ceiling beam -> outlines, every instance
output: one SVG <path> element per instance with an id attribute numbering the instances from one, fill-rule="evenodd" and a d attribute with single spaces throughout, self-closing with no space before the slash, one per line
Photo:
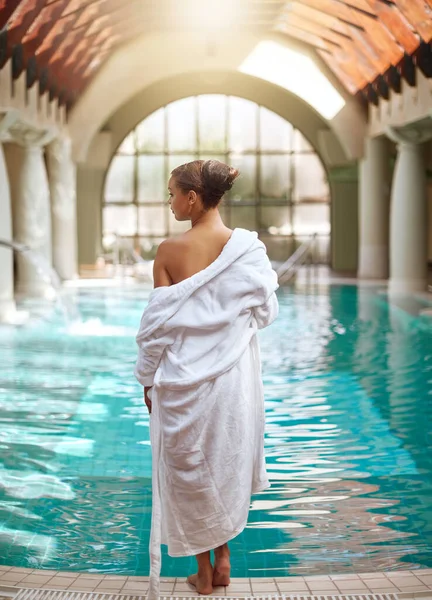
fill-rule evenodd
<path id="1" fill-rule="evenodd" d="M 372 82 L 372 86 L 378 96 L 386 100 L 388 100 L 390 95 L 389 87 L 386 81 L 382 75 L 378 75 L 378 76 L 374 82 Z"/>
<path id="2" fill-rule="evenodd" d="M 51 35 L 47 36 L 37 51 L 37 57 L 39 65 L 42 67 L 46 66 L 49 62 L 54 54 L 58 49 L 66 40 L 72 29 L 77 17 L 77 13 L 72 13 L 65 19 L 59 20 L 53 29 Z"/>
<path id="3" fill-rule="evenodd" d="M 329 51 L 325 43 L 322 38 L 312 33 L 297 28 L 287 23 L 283 24 L 279 24 L 275 29 L 275 30 L 293 37 L 304 42 L 315 48 L 319 49 L 325 52 Z"/>
<path id="4" fill-rule="evenodd" d="M 344 7 L 355 10 L 357 13 L 374 18 L 376 18 L 375 14 L 371 12 L 365 0 L 335 0 L 338 4 Z"/>
<path id="5" fill-rule="evenodd" d="M 26 6 L 26 2 L 20 10 L 16 10 L 10 17 L 7 25 L 6 34 L 7 43 L 5 51 L 0 64 L 0 69 L 2 68 L 8 59 L 12 58 L 13 54 L 13 48 L 21 43 L 21 41 L 27 31 L 43 8 L 44 0 L 35 0 L 30 6 Z M 15 57 L 19 54 L 20 50 L 15 51 Z M 14 64 L 19 65 L 19 62 Z"/>
<path id="6" fill-rule="evenodd" d="M 357 17 L 358 12 L 353 9 L 352 8 L 340 3 L 336 0 L 295 0 L 298 2 L 338 19 L 342 22 L 359 28 Z M 369 18 L 375 19 L 377 17 L 373 14 L 369 14 Z"/>
<path id="7" fill-rule="evenodd" d="M 369 22 L 365 32 L 353 31 L 353 36 L 356 36 L 361 45 L 367 47 L 371 55 L 373 54 L 378 68 L 381 74 L 388 68 L 389 64 L 396 64 L 400 60 L 404 52 L 402 47 L 398 44 L 385 26 L 379 20 Z M 366 17 L 360 17 L 360 21 L 366 21 Z"/>
<path id="8" fill-rule="evenodd" d="M 323 50 L 317 50 L 318 54 L 326 64 L 333 72 L 351 94 L 355 93 L 364 82 L 362 78 L 358 76 L 358 73 L 345 69 L 332 55 L 322 51 Z"/>
<path id="9" fill-rule="evenodd" d="M 0 31 L 4 28 L 13 14 L 20 4 L 22 0 L 2 0 L 0 3 Z"/>
<path id="10" fill-rule="evenodd" d="M 418 32 L 425 42 L 430 42 L 432 38 L 432 23 L 430 7 L 427 4 L 425 0 L 394 0 L 394 3 L 412 26 Z"/>
<path id="11" fill-rule="evenodd" d="M 422 42 L 419 47 L 413 55 L 414 63 L 421 71 L 425 77 L 430 78 L 432 77 L 432 49 L 431 44 L 427 44 L 424 42 Z"/>
<path id="12" fill-rule="evenodd" d="M 15 77 L 18 77 L 26 67 L 29 59 L 35 55 L 37 50 L 42 44 L 52 28 L 56 25 L 57 19 L 61 14 L 62 11 L 67 4 L 68 0 L 61 0 L 48 5 L 43 9 L 35 20 L 31 28 L 22 39 L 22 46 L 23 58 L 20 70 L 16 70 Z"/>
<path id="13" fill-rule="evenodd" d="M 397 67 L 400 73 L 402 78 L 407 82 L 410 87 L 415 87 L 417 79 L 416 76 L 416 70 L 414 62 L 411 56 L 405 54 Z"/>
<path id="14" fill-rule="evenodd" d="M 283 36 L 304 43 L 330 76 L 334 73 L 346 90 L 353 94 L 360 89 L 370 102 L 400 90 L 402 79 L 415 86 L 417 68 L 427 77 L 432 77 L 432 0 L 290 0 L 235 0 L 227 27 L 230 31 L 245 30 L 269 34 L 278 30 Z M 0 0 L 0 67 L 11 57 L 14 77 L 18 77 L 25 69 L 29 87 L 39 80 L 41 90 L 48 89 L 52 97 L 57 96 L 68 105 L 117 46 L 135 37 L 154 31 L 201 31 L 202 27 L 195 19 L 181 19 L 192 10 L 192 0 L 153 0 Z"/>
<path id="15" fill-rule="evenodd" d="M 75 83 L 71 79 L 71 71 L 74 64 L 70 61 L 71 57 L 76 56 L 77 50 L 81 45 L 90 47 L 93 41 L 96 40 L 99 31 L 91 36 L 87 35 L 93 22 L 87 22 L 79 26 L 77 24 L 84 13 L 89 7 L 89 3 L 80 7 L 80 11 L 75 13 L 75 18 L 68 37 L 60 45 L 55 52 L 51 54 L 48 65 L 49 72 L 51 81 L 59 81 L 62 87 L 66 89 L 72 90 Z M 97 1 L 90 3 L 93 7 L 93 14 L 96 18 L 103 14 L 103 3 Z"/>
<path id="16" fill-rule="evenodd" d="M 291 13 L 282 21 L 297 28 L 318 36 L 325 41 L 339 47 L 345 42 L 345 38 L 338 33 L 330 30 L 326 27 L 318 23 L 309 20 L 303 17 L 293 13 Z"/>
<path id="17" fill-rule="evenodd" d="M 399 95 L 401 92 L 401 77 L 400 73 L 396 67 L 391 65 L 385 74 L 383 75 L 384 79 L 391 90 Z"/>
<path id="18" fill-rule="evenodd" d="M 370 6 L 376 13 L 380 21 L 394 37 L 397 42 L 402 46 L 405 52 L 412 53 L 418 47 L 419 39 L 398 7 L 394 4 L 389 5 L 379 0 L 366 0 Z"/>
<path id="19" fill-rule="evenodd" d="M 377 106 L 379 105 L 379 99 L 378 95 L 376 91 L 371 84 L 369 84 L 362 90 L 361 91 L 362 93 L 368 102 Z"/>

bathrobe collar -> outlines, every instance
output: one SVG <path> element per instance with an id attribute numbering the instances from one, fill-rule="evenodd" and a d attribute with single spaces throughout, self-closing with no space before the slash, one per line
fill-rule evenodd
<path id="1" fill-rule="evenodd" d="M 229 239 L 216 259 L 204 269 L 185 279 L 173 285 L 154 288 L 149 297 L 145 321 L 141 323 L 140 336 L 146 336 L 150 335 L 172 316 L 176 313 L 186 299 L 199 288 L 204 285 L 249 251 L 252 246 L 258 241 L 258 235 L 256 231 L 252 231 L 241 228 L 235 228 Z M 165 311 L 152 310 L 162 303 Z"/>

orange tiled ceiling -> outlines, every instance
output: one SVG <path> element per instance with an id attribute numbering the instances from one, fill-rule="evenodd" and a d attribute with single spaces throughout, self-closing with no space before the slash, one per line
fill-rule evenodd
<path id="1" fill-rule="evenodd" d="M 224 15 L 223 26 L 238 30 L 256 30 L 264 35 L 273 32 L 311 47 L 352 94 L 360 92 L 370 101 L 377 102 L 379 96 L 388 97 L 389 88 L 399 92 L 401 76 L 414 86 L 417 65 L 427 77 L 432 77 L 432 0 L 230 0 L 229 23 Z M 0 0 L 0 68 L 11 59 L 15 79 L 25 71 L 29 87 L 39 80 L 41 92 L 49 91 L 51 97 L 57 97 L 70 107 L 103 62 L 116 47 L 141 34 L 156 30 L 202 28 L 194 8 L 199 5 L 202 14 L 208 1 L 213 15 L 217 9 L 210 0 L 139 0 Z"/>

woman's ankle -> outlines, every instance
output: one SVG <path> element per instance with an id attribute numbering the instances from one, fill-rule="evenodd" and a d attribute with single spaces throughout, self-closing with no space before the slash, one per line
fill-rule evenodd
<path id="1" fill-rule="evenodd" d="M 217 562 L 222 561 L 229 561 L 230 557 L 230 551 L 228 545 L 229 544 L 223 544 L 225 545 L 219 547 L 214 550 L 215 557 L 215 561 Z"/>
<path id="2" fill-rule="evenodd" d="M 204 577 L 210 577 L 210 576 L 213 571 L 213 567 L 210 561 L 208 564 L 202 564 L 198 565 L 198 575 Z"/>

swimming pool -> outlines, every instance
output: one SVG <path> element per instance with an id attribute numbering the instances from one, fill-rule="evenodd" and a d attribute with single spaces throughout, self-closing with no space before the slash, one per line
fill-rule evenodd
<path id="1" fill-rule="evenodd" d="M 358 290 L 354 285 L 301 291 L 279 290 L 280 314 L 276 323 L 260 333 L 267 415 L 266 450 L 272 488 L 254 497 L 247 530 L 231 543 L 234 577 L 309 575 L 432 567 L 432 319 L 412 316 L 372 289 Z M 23 327 L 0 327 L 0 563 L 23 567 L 147 576 L 151 498 L 149 420 L 142 398 L 142 389 L 132 375 L 136 354 L 134 335 L 151 288 L 87 288 L 74 292 L 82 322 L 68 324 L 57 314 Z M 163 576 L 184 576 L 195 566 L 193 559 L 172 559 L 163 553 Z"/>

